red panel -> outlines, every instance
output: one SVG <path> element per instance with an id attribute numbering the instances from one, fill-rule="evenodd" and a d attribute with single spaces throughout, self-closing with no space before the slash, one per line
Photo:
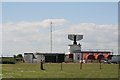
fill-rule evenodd
<path id="1" fill-rule="evenodd" d="M 103 56 L 107 59 L 109 55 L 110 54 L 106 54 Z"/>
<path id="2" fill-rule="evenodd" d="M 95 59 L 98 59 L 98 56 L 100 55 L 96 54 L 95 57 Z"/>
<path id="3" fill-rule="evenodd" d="M 85 57 L 85 59 L 88 59 L 89 54 L 88 53 Z"/>
<path id="4" fill-rule="evenodd" d="M 89 53 L 84 53 L 83 55 L 83 59 L 86 59 L 86 57 L 88 54 Z"/>
<path id="5" fill-rule="evenodd" d="M 69 54 L 69 58 L 72 58 L 73 60 L 73 54 Z"/>
<path id="6" fill-rule="evenodd" d="M 104 55 L 99 55 L 99 54 L 94 57 L 97 59 L 104 59 Z"/>
<path id="7" fill-rule="evenodd" d="M 94 53 L 94 56 L 97 56 L 98 54 L 99 53 Z"/>

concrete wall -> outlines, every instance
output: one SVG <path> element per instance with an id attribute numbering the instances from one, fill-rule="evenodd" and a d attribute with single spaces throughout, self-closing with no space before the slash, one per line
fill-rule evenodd
<path id="1" fill-rule="evenodd" d="M 25 62 L 30 63 L 34 62 L 33 61 L 33 55 L 31 54 L 25 54 L 24 57 Z"/>
<path id="2" fill-rule="evenodd" d="M 40 63 L 42 61 L 40 60 L 45 61 L 45 56 L 43 55 L 36 55 L 37 57 L 36 56 L 37 60 L 37 63 Z"/>

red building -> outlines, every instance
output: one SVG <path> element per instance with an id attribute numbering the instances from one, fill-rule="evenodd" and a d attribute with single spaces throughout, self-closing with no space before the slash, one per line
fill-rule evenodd
<path id="1" fill-rule="evenodd" d="M 79 43 L 78 45 L 77 42 L 78 41 L 83 39 L 83 35 L 75 34 L 69 34 L 68 37 L 69 40 L 73 41 L 73 44 L 69 45 L 70 46 L 69 49 L 70 55 L 69 53 L 68 58 L 70 58 L 76 62 L 83 60 L 87 61 L 88 60 L 92 60 L 90 61 L 95 60 L 107 60 L 111 59 L 112 55 L 112 52 L 110 51 L 103 50 L 105 51 L 101 50 L 97 50 L 85 51 L 81 51 L 81 44 Z"/>
<path id="2" fill-rule="evenodd" d="M 81 51 L 82 55 L 83 58 L 81 59 L 86 60 L 105 60 L 103 59 L 110 60 L 112 58 L 112 54 L 114 54 L 110 51 L 101 51 L 95 50 L 97 51 Z M 68 55 L 70 59 L 71 57 L 73 60 L 74 54 L 70 54 Z"/>
<path id="3" fill-rule="evenodd" d="M 100 60 L 105 59 L 111 59 L 112 55 L 112 52 L 108 51 L 82 51 L 84 61 L 85 60 L 91 59 L 94 60 L 99 60 L 102 59 Z"/>

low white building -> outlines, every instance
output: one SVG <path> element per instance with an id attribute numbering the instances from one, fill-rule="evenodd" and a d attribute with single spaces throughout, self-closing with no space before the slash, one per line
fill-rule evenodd
<path id="1" fill-rule="evenodd" d="M 24 61 L 28 63 L 40 63 L 42 59 L 43 62 L 45 60 L 45 56 L 43 54 L 31 53 L 24 53 Z"/>
<path id="2" fill-rule="evenodd" d="M 56 63 L 59 62 L 57 63 L 64 62 L 65 54 L 66 53 L 24 53 L 24 61 L 28 63 L 40 63 L 41 61 L 41 60 L 45 62 L 54 62 Z"/>

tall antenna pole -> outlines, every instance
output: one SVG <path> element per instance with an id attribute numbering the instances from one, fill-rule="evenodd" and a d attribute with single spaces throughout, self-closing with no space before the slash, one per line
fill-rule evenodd
<path id="1" fill-rule="evenodd" d="M 51 22 L 51 26 L 50 30 L 51 34 L 51 54 L 52 52 L 52 20 Z"/>

